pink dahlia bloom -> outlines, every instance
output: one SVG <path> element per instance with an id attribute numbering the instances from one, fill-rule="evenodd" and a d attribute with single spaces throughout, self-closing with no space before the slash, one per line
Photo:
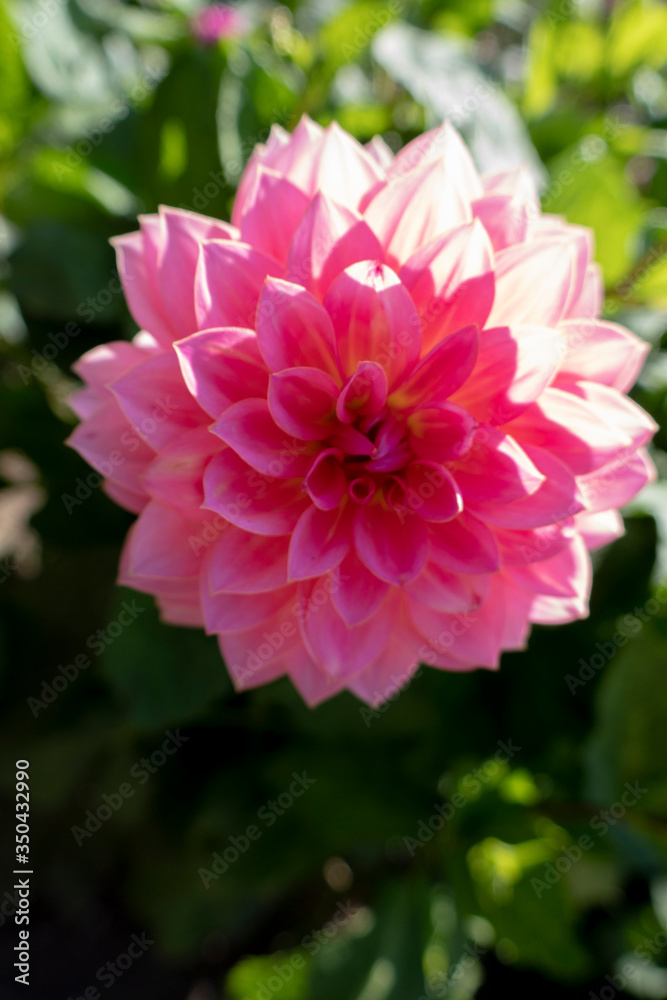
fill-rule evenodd
<path id="1" fill-rule="evenodd" d="M 192 18 L 191 25 L 192 31 L 196 38 L 204 44 L 213 45 L 221 38 L 234 37 L 242 34 L 247 25 L 245 19 L 241 13 L 231 5 L 224 3 L 213 3 L 204 7 Z"/>
<path id="2" fill-rule="evenodd" d="M 257 147 L 240 182 L 231 224 L 170 208 L 140 219 L 141 231 L 114 240 L 128 304 L 141 330 L 134 340 L 95 347 L 75 367 L 86 384 L 72 402 L 82 421 L 70 442 L 106 479 L 107 493 L 138 516 L 124 548 L 121 583 L 154 595 L 166 622 L 203 627 L 216 636 L 237 688 L 252 687 L 287 674 L 310 705 L 345 687 L 373 705 L 392 695 L 422 662 L 453 671 L 497 667 L 502 651 L 523 648 L 532 623 L 562 623 L 586 616 L 591 579 L 590 551 L 622 534 L 619 510 L 654 474 L 643 448 L 656 430 L 653 421 L 625 395 L 642 365 L 647 346 L 615 323 L 598 320 L 603 295 L 589 231 L 540 213 L 535 192 L 524 170 L 480 177 L 456 131 L 447 124 L 415 140 L 394 157 L 379 138 L 364 149 L 334 123 L 324 130 L 305 117 L 291 136 L 275 126 L 266 145 Z"/>

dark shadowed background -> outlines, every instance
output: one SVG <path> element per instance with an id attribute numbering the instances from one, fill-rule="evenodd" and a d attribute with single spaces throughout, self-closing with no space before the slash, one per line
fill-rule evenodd
<path id="1" fill-rule="evenodd" d="M 282 5 L 261 0 L 236 5 L 242 20 L 235 36 L 207 45 L 191 29 L 196 0 L 0 0 L 0 795 L 0 997 L 154 1000 L 485 1000 L 492 997 L 667 998 L 667 588 L 667 495 L 663 481 L 649 488 L 626 514 L 627 535 L 598 556 L 590 619 L 567 627 L 535 629 L 528 652 L 505 656 L 500 672 L 459 675 L 426 669 L 379 713 L 343 694 L 311 712 L 284 680 L 246 694 L 234 695 L 213 639 L 159 623 L 151 598 L 115 588 L 118 551 L 132 518 L 107 499 L 82 459 L 62 445 L 75 423 L 65 400 L 77 383 L 69 367 L 84 349 L 133 334 L 107 241 L 163 202 L 227 219 L 242 165 L 274 121 L 292 129 L 304 111 L 323 124 L 334 118 L 363 142 L 380 132 L 394 149 L 448 115 L 462 132 L 484 171 L 528 162 L 541 186 L 544 209 L 593 228 L 607 286 L 606 312 L 654 345 L 633 396 L 663 425 L 667 392 L 667 117 L 667 4 L 656 2 L 480 0 L 309 0 Z M 32 986 L 14 984 L 14 774 L 20 759 L 30 760 L 32 876 L 31 920 Z M 655 438 L 654 458 L 662 474 L 667 466 L 665 431 Z"/>

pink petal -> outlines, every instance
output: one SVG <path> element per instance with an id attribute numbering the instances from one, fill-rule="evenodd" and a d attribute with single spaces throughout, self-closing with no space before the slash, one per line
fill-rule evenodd
<path id="1" fill-rule="evenodd" d="M 207 634 L 226 632 L 236 632 L 262 625 L 286 607 L 288 603 L 294 603 L 297 591 L 296 585 L 289 585 L 273 591 L 253 594 L 212 594 L 208 588 L 206 578 L 202 577 L 201 602 Z"/>
<path id="2" fill-rule="evenodd" d="M 623 519 L 617 510 L 607 510 L 593 513 L 586 511 L 576 516 L 575 523 L 578 531 L 581 535 L 583 542 L 588 549 L 592 551 L 609 544 L 624 535 L 625 529 Z"/>
<path id="3" fill-rule="evenodd" d="M 617 389 L 593 382 L 581 381 L 568 386 L 568 391 L 585 400 L 601 418 L 629 439 L 633 450 L 645 445 L 659 429 L 655 421 L 636 403 Z"/>
<path id="4" fill-rule="evenodd" d="M 309 292 L 297 285 L 270 277 L 265 283 L 257 311 L 257 333 L 260 350 L 270 371 L 275 372 L 293 368 L 317 368 L 329 374 L 336 381 L 340 380 L 335 358 L 335 341 L 333 328 L 328 313 Z"/>
<path id="5" fill-rule="evenodd" d="M 170 351 L 150 357 L 109 385 L 121 408 L 134 428 L 156 452 L 185 431 L 203 424 L 206 420 L 206 415 L 186 389 L 175 352 Z"/>
<path id="6" fill-rule="evenodd" d="M 239 328 L 221 328 L 197 333 L 175 344 L 183 378 L 190 392 L 205 411 L 214 418 L 234 403 L 249 397 L 265 397 L 268 389 L 268 372 L 260 353 L 256 334 L 251 330 Z"/>
<path id="7" fill-rule="evenodd" d="M 233 632 L 227 632 L 219 635 L 219 644 L 228 669 L 236 690 L 246 690 L 269 682 L 286 673 L 289 656 L 301 648 L 303 644 L 296 618 L 293 613 L 286 613 L 286 609 L 282 609 L 258 626 Z"/>
<path id="8" fill-rule="evenodd" d="M 352 265 L 341 274 L 331 286 L 324 300 L 324 306 L 331 318 L 335 333 L 337 354 L 341 370 L 348 377 L 354 373 L 361 361 L 372 361 L 382 366 L 387 376 L 389 391 L 410 373 L 418 360 L 421 349 L 421 332 L 419 318 L 409 295 L 394 272 L 378 262 L 367 261 Z"/>
<path id="9" fill-rule="evenodd" d="M 329 436 L 335 419 L 338 394 L 338 387 L 331 377 L 319 368 L 289 368 L 271 375 L 268 394 L 268 404 L 272 417 L 283 430 L 305 441 L 313 441 L 322 440 Z"/>
<path id="10" fill-rule="evenodd" d="M 213 458 L 207 467 L 204 477 L 205 508 L 221 515 L 238 527 L 262 535 L 286 535 L 292 532 L 309 501 L 302 491 L 300 478 L 288 480 L 261 475 L 229 448 Z"/>
<path id="11" fill-rule="evenodd" d="M 422 323 L 424 352 L 459 328 L 475 325 L 481 330 L 487 322 L 493 303 L 495 284 L 492 267 L 493 252 L 488 237 L 479 222 L 473 222 L 447 231 L 421 246 L 408 258 L 400 269 L 399 276 L 413 299 Z"/>
<path id="12" fill-rule="evenodd" d="M 448 572 L 459 572 L 473 574 L 478 574 L 495 572 L 499 568 L 500 562 L 498 548 L 493 534 L 486 525 L 467 511 L 463 511 L 457 518 L 442 524 L 429 524 L 429 559 Z"/>
<path id="13" fill-rule="evenodd" d="M 584 508 L 585 502 L 576 480 L 566 466 L 547 451 L 533 446 L 524 445 L 523 450 L 544 477 L 544 481 L 534 493 L 508 504 L 498 504 L 492 501 L 479 503 L 468 503 L 473 513 L 487 524 L 515 528 L 527 528 L 538 527 L 568 519 Z"/>
<path id="14" fill-rule="evenodd" d="M 309 199 L 301 190 L 284 177 L 272 170 L 260 166 L 257 171 L 252 189 L 248 196 L 241 225 L 241 239 L 266 255 L 275 259 L 281 264 L 286 263 L 291 240 L 309 204 Z"/>
<path id="15" fill-rule="evenodd" d="M 442 522 L 448 521 L 457 516 L 463 508 L 462 497 L 456 481 L 447 469 L 440 465 L 426 461 L 413 461 L 405 468 L 405 477 L 407 490 L 406 501 L 408 508 L 414 511 L 427 521 Z"/>
<path id="16" fill-rule="evenodd" d="M 275 423 L 265 399 L 245 399 L 230 406 L 212 426 L 211 430 L 237 453 L 240 457 L 257 471 L 269 476 L 286 479 L 305 475 L 312 461 L 314 446 L 297 440 L 289 440 L 284 431 Z"/>
<path id="17" fill-rule="evenodd" d="M 382 258 L 383 252 L 379 242 L 368 225 L 358 213 L 330 199 L 320 191 L 314 197 L 295 232 L 290 246 L 287 268 L 287 279 L 301 285 L 321 300 L 334 279 L 345 269 L 358 261 Z"/>
<path id="18" fill-rule="evenodd" d="M 376 612 L 364 622 L 349 627 L 336 611 L 331 595 L 334 582 L 332 577 L 322 577 L 300 584 L 300 619 L 304 641 L 311 654 L 332 677 L 350 677 L 373 661 L 385 645 L 391 626 L 394 603 L 389 593 Z"/>
<path id="19" fill-rule="evenodd" d="M 349 503 L 331 511 L 324 511 L 312 505 L 304 512 L 294 530 L 291 541 L 288 560 L 289 566 L 288 572 L 290 580 L 302 580 L 322 575 L 336 568 L 349 550 L 352 540 L 352 527 L 351 504 Z"/>
<path id="20" fill-rule="evenodd" d="M 149 256 L 143 231 L 112 238 L 111 242 L 116 251 L 118 268 L 129 310 L 140 328 L 147 330 L 164 345 L 169 345 L 174 338 L 174 332 L 166 314 L 160 295 L 155 274 L 150 271 Z"/>
<path id="21" fill-rule="evenodd" d="M 279 125 L 273 123 L 267 143 L 256 145 L 240 179 L 236 194 L 232 211 L 232 224 L 240 229 L 246 204 L 252 191 L 257 173 L 261 165 L 271 168 L 274 168 L 282 153 L 288 148 L 293 138 Z"/>
<path id="22" fill-rule="evenodd" d="M 394 155 L 391 149 L 382 137 L 376 134 L 369 142 L 365 144 L 365 148 L 369 154 L 383 171 L 388 169 L 391 165 L 394 159 Z"/>
<path id="23" fill-rule="evenodd" d="M 432 402 L 443 402 L 466 382 L 475 367 L 478 351 L 478 332 L 476 326 L 468 326 L 452 334 L 436 346 L 423 358 L 408 379 L 393 392 L 390 401 L 390 406 L 401 409 L 409 409 Z"/>
<path id="24" fill-rule="evenodd" d="M 223 327 L 254 328 L 258 301 L 266 277 L 279 275 L 282 269 L 276 261 L 244 243 L 220 240 L 202 243 L 195 281 L 195 303 L 197 322 L 195 329 L 204 330 Z"/>
<path id="25" fill-rule="evenodd" d="M 387 400 L 387 379 L 383 368 L 375 362 L 365 361 L 358 364 L 355 373 L 349 378 L 339 396 L 336 407 L 336 413 L 339 420 L 345 423 L 352 423 L 360 416 L 373 416 L 381 411 Z"/>
<path id="26" fill-rule="evenodd" d="M 563 318 L 565 319 L 576 318 L 594 319 L 600 315 L 604 301 L 604 288 L 600 266 L 596 262 L 588 265 L 581 290 L 578 296 L 569 303 Z"/>
<path id="27" fill-rule="evenodd" d="M 155 458 L 155 453 L 130 425 L 114 398 L 110 398 L 82 423 L 78 425 L 67 440 L 67 444 L 74 449 L 95 469 L 107 478 L 112 479 L 115 486 L 139 495 L 145 495 L 143 476 L 149 463 Z"/>
<path id="28" fill-rule="evenodd" d="M 529 324 L 555 326 L 563 316 L 570 297 L 574 281 L 575 267 L 575 255 L 572 243 L 562 240 L 531 240 L 499 252 L 495 259 L 495 298 L 489 321 L 490 326 Z"/>
<path id="29" fill-rule="evenodd" d="M 135 523 L 128 539 L 128 553 L 127 574 L 132 577 L 176 579 L 197 577 L 200 567 L 200 559 L 187 542 L 188 536 L 201 529 L 200 523 L 191 521 L 175 511 L 155 501 L 151 501 L 144 509 Z"/>
<path id="30" fill-rule="evenodd" d="M 474 218 L 480 221 L 489 237 L 495 251 L 500 251 L 512 245 L 522 243 L 526 238 L 530 223 L 530 207 L 519 198 L 509 195 L 488 195 L 472 202 L 472 210 Z"/>
<path id="31" fill-rule="evenodd" d="M 467 661 L 476 666 L 496 668 L 499 663 L 505 616 L 505 600 L 502 586 L 493 577 L 487 599 L 479 609 L 456 614 L 438 612 L 414 601 L 409 601 L 410 617 L 419 631 L 434 649 L 450 654 L 463 661 Z"/>
<path id="32" fill-rule="evenodd" d="M 477 430 L 470 449 L 462 459 L 450 465 L 450 470 L 466 502 L 507 504 L 533 494 L 545 480 L 528 456 L 513 438 L 489 426 L 482 425 Z"/>
<path id="33" fill-rule="evenodd" d="M 309 653 L 304 644 L 290 653 L 286 660 L 288 673 L 293 684 L 308 706 L 312 708 L 335 695 L 346 686 L 345 678 L 335 680 L 329 675 L 322 668 Z"/>
<path id="34" fill-rule="evenodd" d="M 412 579 L 419 573 L 426 561 L 428 548 L 426 523 L 410 511 L 403 512 L 390 509 L 383 500 L 375 499 L 371 503 L 359 506 L 354 524 L 354 537 L 356 550 L 361 560 L 372 573 L 389 583 L 402 584 Z"/>
<path id="35" fill-rule="evenodd" d="M 558 384 L 582 379 L 601 383 L 626 392 L 635 382 L 651 346 L 618 324 L 597 320 L 566 320 L 559 325 L 566 337 L 566 348 L 558 375 Z"/>
<path id="36" fill-rule="evenodd" d="M 469 413 L 453 403 L 441 403 L 436 406 L 424 407 L 413 412 L 407 420 L 411 446 L 415 454 L 423 458 L 439 463 L 455 460 L 465 453 L 471 445 L 477 422 Z"/>
<path id="37" fill-rule="evenodd" d="M 506 567 L 505 572 L 506 577 L 514 582 L 517 586 L 534 593 L 560 597 L 578 597 L 586 599 L 590 589 L 591 577 L 591 563 L 584 543 L 579 537 L 575 537 L 559 552 L 550 558 L 527 565 Z"/>
<path id="38" fill-rule="evenodd" d="M 447 183 L 460 191 L 463 199 L 468 201 L 483 195 L 483 187 L 473 160 L 466 145 L 457 131 L 450 122 L 446 121 L 443 124 L 420 135 L 402 148 L 396 156 L 388 171 L 390 177 L 403 176 L 416 169 L 432 163 L 440 163 L 446 171 Z"/>
<path id="39" fill-rule="evenodd" d="M 622 450 L 632 448 L 634 442 L 625 431 L 607 421 L 607 412 L 602 413 L 597 407 L 571 393 L 549 387 L 542 394 L 538 403 L 533 403 L 516 419 L 506 425 L 505 429 L 515 437 L 521 445 L 533 445 L 555 452 L 558 456 L 575 475 L 582 475 L 600 468 L 617 457 Z M 653 433 L 645 418 L 635 420 L 635 427 L 638 432 L 634 448 L 638 447 Z M 612 416 L 623 417 L 623 407 L 611 408 Z"/>
<path id="40" fill-rule="evenodd" d="M 233 593 L 254 594 L 273 590 L 287 584 L 287 556 L 289 545 L 289 536 L 269 537 L 250 533 L 230 523 L 223 522 L 217 535 L 213 536 L 211 553 L 208 564 L 208 582 L 212 593 Z"/>
<path id="41" fill-rule="evenodd" d="M 321 510 L 331 510 L 338 506 L 347 492 L 347 478 L 341 466 L 344 457 L 342 452 L 336 448 L 322 450 L 315 458 L 304 480 L 304 486 L 316 506 Z"/>
<path id="42" fill-rule="evenodd" d="M 92 386 L 99 388 L 105 387 L 135 366 L 147 359 L 147 352 L 135 344 L 124 341 L 116 341 L 96 346 L 88 351 L 72 365 L 73 371 L 85 382 Z"/>
<path id="43" fill-rule="evenodd" d="M 203 628 L 204 622 L 199 595 L 196 586 L 196 581 L 191 581 L 188 587 L 183 588 L 181 592 L 171 595 L 156 595 L 156 601 L 159 611 L 161 620 L 171 624 Z"/>
<path id="44" fill-rule="evenodd" d="M 610 508 L 621 508 L 638 494 L 643 487 L 656 479 L 657 473 L 652 461 L 644 449 L 638 451 L 622 455 L 600 468 L 579 478 L 578 483 L 584 498 L 586 507 L 590 512 L 604 511 Z"/>
<path id="45" fill-rule="evenodd" d="M 470 206 L 464 191 L 449 174 L 443 160 L 434 160 L 403 175 L 398 174 L 375 196 L 366 210 L 364 217 L 385 250 L 385 258 L 391 266 L 401 266 L 422 245 L 444 232 L 471 220 Z"/>
<path id="46" fill-rule="evenodd" d="M 353 547 L 332 574 L 332 599 L 337 611 L 348 625 L 355 625 L 368 619 L 375 613 L 389 590 L 389 584 L 381 580 L 364 565 Z"/>
<path id="47" fill-rule="evenodd" d="M 358 208 L 364 197 L 383 177 L 383 172 L 366 150 L 333 120 L 314 143 L 310 137 L 306 154 L 292 156 L 286 170 L 285 159 L 275 164 L 275 169 L 285 172 L 289 180 L 298 186 L 311 198 L 319 191 L 343 204 Z M 293 140 L 301 127 L 301 123 L 294 134 Z"/>
<path id="48" fill-rule="evenodd" d="M 200 247 L 204 241 L 214 239 L 237 239 L 238 233 L 234 228 L 223 222 L 180 209 L 160 206 L 160 215 L 165 236 L 159 263 L 159 279 L 161 296 L 164 303 L 165 314 L 169 317 L 170 324 L 180 339 L 200 328 L 195 311 L 194 281 L 199 258 Z"/>
<path id="49" fill-rule="evenodd" d="M 111 480 L 105 480 L 102 486 L 103 491 L 117 504 L 133 513 L 140 513 L 149 501 L 149 497 L 145 493 L 141 493 L 129 490 L 115 482 Z"/>
<path id="50" fill-rule="evenodd" d="M 374 661 L 348 681 L 347 688 L 361 700 L 375 708 L 392 699 L 409 683 L 420 666 L 413 648 L 400 644 L 395 640 L 386 644 L 385 648 Z"/>
<path id="51" fill-rule="evenodd" d="M 574 520 L 571 518 L 563 522 L 525 530 L 494 527 L 494 532 L 503 566 L 523 566 L 549 559 L 563 549 L 575 536 Z"/>
<path id="52" fill-rule="evenodd" d="M 516 417 L 538 398 L 555 377 L 565 349 L 563 334 L 553 329 L 520 325 L 512 328 L 504 327 L 486 330 L 480 335 L 478 360 L 471 376 L 462 388 L 454 395 L 453 400 L 474 414 L 480 421 L 494 425 L 503 424 Z"/>
<path id="53" fill-rule="evenodd" d="M 452 613 L 473 610 L 479 607 L 484 601 L 488 592 L 490 577 L 486 575 L 469 575 L 445 570 L 435 562 L 427 562 L 420 574 L 412 581 L 405 586 L 405 592 L 413 600 L 437 611 Z"/>
<path id="54" fill-rule="evenodd" d="M 194 520 L 207 517 L 200 508 L 204 498 L 202 482 L 203 473 L 210 458 L 220 450 L 222 446 L 205 426 L 190 430 L 175 438 L 156 456 L 148 467 L 144 476 L 144 487 L 152 498 Z"/>

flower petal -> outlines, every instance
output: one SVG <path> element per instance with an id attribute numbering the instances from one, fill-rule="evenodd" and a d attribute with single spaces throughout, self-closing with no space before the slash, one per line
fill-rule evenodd
<path id="1" fill-rule="evenodd" d="M 465 190 L 449 173 L 442 159 L 434 160 L 403 174 L 397 173 L 401 169 L 396 158 L 394 178 L 374 197 L 364 214 L 364 218 L 378 238 L 385 251 L 385 258 L 392 267 L 401 266 L 422 245 L 442 233 L 471 220 L 471 213 Z"/>
<path id="2" fill-rule="evenodd" d="M 412 297 L 422 322 L 423 338 L 423 350 L 427 351 L 441 340 L 460 328 L 475 325 L 481 330 L 486 324 L 493 304 L 495 283 L 493 272 L 493 252 L 487 235 L 479 222 L 473 222 L 447 231 L 419 248 L 408 258 L 400 269 L 399 276 Z"/>
<path id="3" fill-rule="evenodd" d="M 494 572 L 499 568 L 500 562 L 498 548 L 493 534 L 486 525 L 467 511 L 463 511 L 458 517 L 445 523 L 429 525 L 429 559 L 448 572 L 459 572 L 471 574 L 489 573 Z"/>
<path id="4" fill-rule="evenodd" d="M 389 400 L 390 406 L 405 410 L 433 402 L 443 402 L 465 383 L 475 367 L 478 351 L 478 332 L 476 326 L 468 326 L 452 334 L 434 347 L 420 362 L 409 378 L 396 389 Z"/>
<path id="5" fill-rule="evenodd" d="M 287 584 L 287 557 L 289 545 L 289 535 L 270 537 L 250 533 L 230 523 L 223 522 L 210 555 L 208 563 L 208 583 L 212 593 L 233 593 L 254 594 L 269 591 Z"/>
<path id="6" fill-rule="evenodd" d="M 259 472 L 269 476 L 286 479 L 305 475 L 312 461 L 313 446 L 302 441 L 287 439 L 284 432 L 274 421 L 266 399 L 245 399 L 230 406 L 211 427 L 212 432 L 224 441 L 246 462 Z"/>
<path id="7" fill-rule="evenodd" d="M 204 477 L 205 508 L 221 515 L 240 528 L 262 535 L 286 535 L 292 532 L 309 501 L 302 491 L 300 479 L 275 479 L 269 476 L 263 476 L 245 462 L 230 448 L 213 458 L 207 467 Z"/>
<path id="8" fill-rule="evenodd" d="M 518 416 L 533 402 L 539 398 L 544 390 L 554 379 L 565 350 L 564 334 L 555 329 L 519 325 L 484 330 L 479 339 L 479 356 L 472 374 L 463 387 L 452 397 L 452 401 L 466 408 L 482 422 L 494 425 L 504 424 Z"/>
<path id="9" fill-rule="evenodd" d="M 531 240 L 496 253 L 495 264 L 495 298 L 489 321 L 490 326 L 529 324 L 555 326 L 564 315 L 573 288 L 576 258 L 572 243 L 565 240 L 544 240 Z"/>
<path id="10" fill-rule="evenodd" d="M 465 502 L 507 504 L 533 494 L 545 480 L 528 456 L 513 438 L 489 426 L 482 425 L 478 429 L 469 450 L 463 458 L 449 466 Z"/>
<path id="11" fill-rule="evenodd" d="M 409 512 L 405 514 L 389 507 L 384 500 L 378 497 L 369 503 L 359 506 L 354 525 L 354 537 L 356 550 L 361 560 L 371 572 L 388 583 L 402 584 L 412 579 L 419 573 L 426 561 L 428 546 L 426 525 L 422 518 Z"/>
<path id="12" fill-rule="evenodd" d="M 383 252 L 379 242 L 368 225 L 358 213 L 347 207 L 334 201 L 320 191 L 314 197 L 292 237 L 287 266 L 287 279 L 304 287 L 321 300 L 334 279 L 349 266 L 359 261 L 382 258 Z"/>
<path id="13" fill-rule="evenodd" d="M 380 579 L 365 566 L 353 547 L 332 574 L 332 600 L 338 612 L 348 625 L 355 625 L 370 618 L 378 608 L 389 590 L 389 584 Z"/>
<path id="14" fill-rule="evenodd" d="M 308 367 L 317 368 L 327 373 L 338 383 L 340 378 L 335 358 L 335 341 L 333 328 L 329 315 L 311 294 L 298 285 L 270 277 L 264 284 L 257 312 L 257 333 L 260 350 L 270 371 L 277 372 L 287 369 Z"/>
<path id="15" fill-rule="evenodd" d="M 421 349 L 421 329 L 418 315 L 409 295 L 394 272 L 379 262 L 366 261 L 351 265 L 332 284 L 324 300 L 324 306 L 331 318 L 335 333 L 336 349 L 341 371 L 348 377 L 352 375 L 361 361 L 372 361 L 382 366 L 387 376 L 389 390 L 411 373 L 419 357 Z"/>
<path id="16" fill-rule="evenodd" d="M 207 240 L 220 239 L 225 240 L 236 239 L 239 233 L 231 226 L 219 220 L 209 218 L 185 210 L 160 206 L 160 216 L 164 233 L 164 241 L 159 260 L 159 277 L 160 291 L 166 315 L 180 339 L 200 328 L 195 311 L 194 283 L 201 245 Z"/>
<path id="17" fill-rule="evenodd" d="M 203 424 L 206 420 L 206 415 L 186 389 L 175 352 L 171 350 L 167 353 L 154 355 L 133 368 L 111 384 L 110 388 L 129 421 L 144 440 L 157 452 L 172 440 L 185 431 Z"/>
<path id="18" fill-rule="evenodd" d="M 651 346 L 618 324 L 596 320 L 566 320 L 559 325 L 565 336 L 566 349 L 559 370 L 557 384 L 583 379 L 604 384 L 625 392 L 635 383 Z"/>
<path id="19" fill-rule="evenodd" d="M 262 397 L 266 395 L 269 375 L 258 347 L 257 335 L 252 330 L 228 327 L 199 332 L 175 344 L 183 378 L 189 390 L 203 409 L 215 418 L 230 405 L 248 397 Z"/>
<path id="20" fill-rule="evenodd" d="M 330 435 L 336 414 L 336 403 L 339 392 L 338 387 L 331 377 L 319 368 L 289 368 L 271 375 L 269 384 L 268 403 L 272 417 L 283 430 L 304 441 L 313 441 L 322 440 Z"/>
<path id="21" fill-rule="evenodd" d="M 425 461 L 413 461 L 405 468 L 405 477 L 407 489 L 406 503 L 410 509 L 416 512 L 427 521 L 442 522 L 448 521 L 457 516 L 464 507 L 460 491 L 456 481 L 447 469 L 436 463 Z"/>
<path id="22" fill-rule="evenodd" d="M 266 277 L 281 275 L 282 269 L 274 259 L 263 254 L 247 244 L 222 240 L 213 240 L 202 244 L 195 279 L 195 304 L 197 323 L 195 329 L 204 330 L 225 327 L 254 328 L 257 306 Z"/>
<path id="23" fill-rule="evenodd" d="M 275 259 L 282 265 L 286 263 L 291 240 L 309 204 L 309 199 L 299 188 L 275 171 L 261 166 L 257 170 L 252 190 L 248 194 L 241 226 L 241 239 L 264 254 Z"/>
<path id="24" fill-rule="evenodd" d="M 472 442 L 477 422 L 467 411 L 452 403 L 443 403 L 418 409 L 411 414 L 407 421 L 411 447 L 414 453 L 419 456 L 437 463 L 442 463 L 455 460 L 465 454 Z"/>
<path id="25" fill-rule="evenodd" d="M 351 505 L 348 501 L 346 505 L 326 512 L 312 505 L 302 515 L 293 532 L 288 558 L 289 568 L 288 572 L 290 580 L 302 580 L 323 575 L 338 566 L 349 550 L 352 542 L 352 526 Z"/>

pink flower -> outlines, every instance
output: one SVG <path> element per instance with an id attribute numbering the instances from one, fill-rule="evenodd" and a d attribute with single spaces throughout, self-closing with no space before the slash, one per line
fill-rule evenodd
<path id="1" fill-rule="evenodd" d="M 211 45 L 216 43 L 220 38 L 234 37 L 243 33 L 246 27 L 246 21 L 242 14 L 231 5 L 224 3 L 213 3 L 204 7 L 193 16 L 191 23 L 191 29 L 196 38 L 202 43 Z"/>
<path id="2" fill-rule="evenodd" d="M 395 158 L 379 138 L 364 149 L 334 123 L 324 130 L 305 117 L 291 136 L 275 126 L 266 145 L 257 147 L 241 179 L 231 225 L 172 208 L 140 219 L 141 230 L 115 240 L 127 302 L 142 331 L 133 340 L 94 348 L 75 367 L 86 384 L 72 403 L 83 420 L 70 442 L 104 476 L 109 496 L 139 515 L 124 548 L 120 577 L 124 584 L 155 595 L 164 620 L 215 633 L 237 688 L 253 687 L 287 674 L 310 705 L 346 687 L 368 703 L 379 704 L 406 683 L 420 662 L 451 670 L 497 667 L 501 651 L 524 648 L 532 623 L 562 623 L 586 616 L 592 569 L 588 552 L 623 533 L 618 511 L 655 473 L 643 449 L 656 429 L 653 421 L 625 395 L 642 365 L 647 346 L 621 326 L 598 319 L 603 293 L 588 231 L 541 213 L 531 182 L 523 169 L 480 178 L 456 130 L 446 124 L 409 144 Z"/>

